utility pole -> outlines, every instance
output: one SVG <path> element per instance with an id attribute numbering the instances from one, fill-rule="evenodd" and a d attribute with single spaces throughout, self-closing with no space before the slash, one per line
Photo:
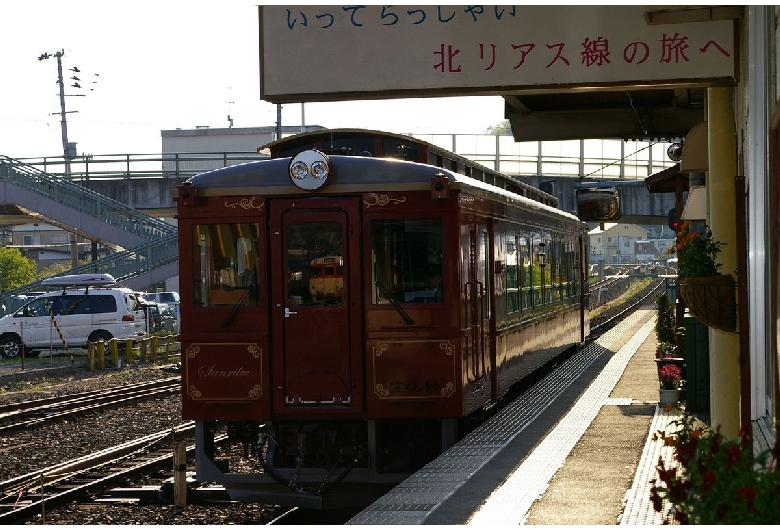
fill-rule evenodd
<path id="1" fill-rule="evenodd" d="M 71 161 L 75 156 L 75 146 L 71 146 L 68 139 L 65 100 L 65 94 L 62 64 L 62 58 L 64 55 L 64 49 L 52 55 L 46 52 L 39 56 L 38 60 L 40 61 L 54 57 L 57 59 L 58 77 L 60 108 L 62 139 L 64 162 L 64 177 L 69 180 L 71 175 Z M 74 268 L 78 266 L 78 246 L 76 234 L 70 232 L 71 256 L 71 266 Z"/>
<path id="2" fill-rule="evenodd" d="M 39 56 L 38 60 L 40 61 L 54 57 L 57 59 L 59 93 L 61 122 L 62 140 L 64 160 L 65 170 L 64 169 L 65 178 L 69 179 L 71 175 L 71 160 L 75 155 L 74 149 L 69 143 L 68 138 L 65 101 L 64 84 L 62 66 L 62 58 L 64 55 L 64 49 L 52 55 L 46 52 Z"/>

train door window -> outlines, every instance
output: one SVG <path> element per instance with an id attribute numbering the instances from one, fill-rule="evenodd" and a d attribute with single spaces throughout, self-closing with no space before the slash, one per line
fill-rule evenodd
<path id="1" fill-rule="evenodd" d="M 290 222 L 286 227 L 287 257 L 287 303 L 291 306 L 327 305 L 339 305 L 344 303 L 344 265 L 343 228 L 341 223 L 333 221 L 308 222 Z"/>
<path id="2" fill-rule="evenodd" d="M 439 303 L 444 301 L 445 294 L 441 280 L 446 271 L 442 270 L 443 256 L 442 219 L 383 219 L 371 221 L 372 291 L 372 304 L 402 303 Z"/>
<path id="3" fill-rule="evenodd" d="M 241 304 L 253 306 L 258 304 L 259 267 L 258 256 L 258 246 L 259 226 L 253 223 L 217 223 L 193 225 L 193 282 L 194 304 L 197 307 Z"/>

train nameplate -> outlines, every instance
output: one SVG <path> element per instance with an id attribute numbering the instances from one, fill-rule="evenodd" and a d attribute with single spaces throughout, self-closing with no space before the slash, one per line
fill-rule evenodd
<path id="1" fill-rule="evenodd" d="M 242 402 L 259 400 L 263 394 L 263 351 L 256 343 L 192 343 L 184 349 L 184 362 L 185 394 L 194 401 L 216 401 L 221 402 L 240 401 Z"/>

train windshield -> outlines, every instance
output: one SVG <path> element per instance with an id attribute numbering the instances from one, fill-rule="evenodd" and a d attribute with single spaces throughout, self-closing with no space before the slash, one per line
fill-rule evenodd
<path id="1" fill-rule="evenodd" d="M 216 223 L 193 225 L 193 281 L 194 285 L 193 296 L 195 306 L 234 305 L 238 304 L 254 306 L 258 304 L 258 225 L 247 223 Z"/>
<path id="2" fill-rule="evenodd" d="M 443 256 L 443 235 L 441 219 L 384 219 L 371 221 L 372 272 L 372 303 L 376 304 L 399 303 L 439 303 L 444 301 L 443 289 L 441 285 Z"/>

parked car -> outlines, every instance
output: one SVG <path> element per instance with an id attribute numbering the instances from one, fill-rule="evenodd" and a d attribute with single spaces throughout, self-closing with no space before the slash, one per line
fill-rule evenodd
<path id="1" fill-rule="evenodd" d="M 168 292 L 150 292 L 142 293 L 143 298 L 150 301 L 156 302 L 159 304 L 179 304 L 180 300 L 179 293 L 174 291 L 170 291 Z"/>
<path id="2" fill-rule="evenodd" d="M 18 357 L 24 351 L 27 356 L 36 357 L 42 349 L 58 349 L 86 347 L 88 343 L 115 338 L 122 339 L 143 336 L 145 327 L 144 313 L 140 300 L 132 290 L 125 288 L 104 287 L 114 281 L 109 275 L 70 275 L 63 279 L 53 278 L 46 286 L 63 286 L 62 290 L 43 294 L 31 300 L 13 313 L 0 318 L 0 354 L 7 358 Z M 82 281 L 78 281 L 79 277 L 88 277 Z"/>
<path id="3" fill-rule="evenodd" d="M 142 299 L 141 300 L 141 307 L 144 312 L 147 329 L 148 334 L 153 334 L 163 329 L 163 320 L 161 308 L 158 303 Z"/>

